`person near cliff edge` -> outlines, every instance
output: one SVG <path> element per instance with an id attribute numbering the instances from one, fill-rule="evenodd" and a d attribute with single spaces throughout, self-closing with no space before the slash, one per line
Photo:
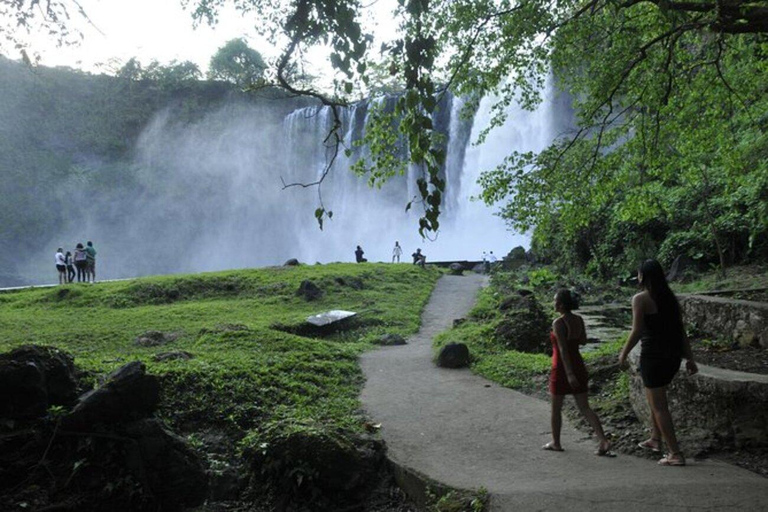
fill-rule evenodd
<path id="1" fill-rule="evenodd" d="M 65 256 L 62 248 L 58 248 L 55 257 L 55 263 L 58 274 L 59 284 L 64 284 L 67 282 L 66 271 L 66 263 Z"/>
<path id="2" fill-rule="evenodd" d="M 97 254 L 92 242 L 88 240 L 86 249 L 85 249 L 87 257 L 86 274 L 86 281 L 88 280 L 88 276 L 90 276 L 91 282 L 95 284 L 96 276 L 96 254 Z"/>
<path id="3" fill-rule="evenodd" d="M 421 266 L 423 268 L 425 265 L 426 260 L 426 256 L 422 253 L 420 248 L 416 248 L 416 252 L 412 253 L 413 263 L 415 265 Z"/>
<path id="4" fill-rule="evenodd" d="M 75 267 L 77 271 L 77 282 L 87 282 L 87 253 L 82 244 L 83 243 L 77 243 L 74 254 L 74 261 Z"/>
<path id="5" fill-rule="evenodd" d="M 362 248 L 358 245 L 355 252 L 356 262 L 359 263 L 367 262 L 368 260 L 367 259 L 362 256 L 364 256 L 364 252 Z"/>
<path id="6" fill-rule="evenodd" d="M 67 251 L 65 255 L 65 261 L 67 272 L 67 282 L 69 283 L 73 282 L 76 273 L 75 270 L 73 258 L 71 251 Z"/>
<path id="7" fill-rule="evenodd" d="M 664 271 L 658 261 L 651 259 L 643 262 L 638 271 L 638 281 L 642 290 L 632 298 L 632 330 L 619 356 L 619 366 L 624 369 L 628 368 L 627 358 L 636 344 L 641 343 L 639 372 L 641 376 L 651 411 L 651 437 L 637 445 L 641 448 L 661 453 L 663 439 L 669 452 L 657 463 L 664 466 L 683 466 L 687 463 L 678 443 L 668 405 L 667 388 L 680 368 L 682 358 L 686 359 L 686 370 L 691 376 L 699 371 L 683 326 L 680 306 L 666 279 Z"/>
<path id="8" fill-rule="evenodd" d="M 393 250 L 392 257 L 392 261 L 394 264 L 395 260 L 399 263 L 400 262 L 400 258 L 402 254 L 402 248 L 399 244 L 399 241 L 396 241 Z"/>

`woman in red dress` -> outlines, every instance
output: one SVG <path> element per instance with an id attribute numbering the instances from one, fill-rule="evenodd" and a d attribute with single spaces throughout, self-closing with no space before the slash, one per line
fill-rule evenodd
<path id="1" fill-rule="evenodd" d="M 561 289 L 556 294 L 554 304 L 555 309 L 560 315 L 553 323 L 553 330 L 550 336 L 553 346 L 552 368 L 549 379 L 549 390 L 551 395 L 552 407 L 551 417 L 552 441 L 544 445 L 543 449 L 553 451 L 563 451 L 560 441 L 563 402 L 566 395 L 572 394 L 580 411 L 594 430 L 600 442 L 595 455 L 606 456 L 616 456 L 610 450 L 610 444 L 605 436 L 599 419 L 589 405 L 587 396 L 588 384 L 588 374 L 579 350 L 579 345 L 586 343 L 586 332 L 584 323 L 581 317 L 571 312 L 579 306 L 569 290 Z"/>

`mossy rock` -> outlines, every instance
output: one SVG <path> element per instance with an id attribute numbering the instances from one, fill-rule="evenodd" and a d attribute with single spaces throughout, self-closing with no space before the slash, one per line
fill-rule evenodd
<path id="1" fill-rule="evenodd" d="M 550 328 L 550 320 L 543 308 L 533 295 L 520 296 L 516 294 L 503 300 L 499 308 L 503 311 L 503 316 L 494 329 L 494 340 L 505 348 L 524 352 L 545 353 L 551 351 L 551 346 L 547 339 Z"/>

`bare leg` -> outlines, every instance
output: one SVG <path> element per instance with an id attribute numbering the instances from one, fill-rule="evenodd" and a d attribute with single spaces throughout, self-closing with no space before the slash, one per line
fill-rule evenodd
<path id="1" fill-rule="evenodd" d="M 551 394 L 551 424 L 552 442 L 550 443 L 551 449 L 557 450 L 561 450 L 561 442 L 562 412 L 562 407 L 564 399 L 564 395 L 557 395 Z"/>
<path id="2" fill-rule="evenodd" d="M 600 443 L 599 448 L 600 452 L 605 452 L 609 450 L 610 444 L 604 433 L 600 420 L 596 414 L 589 405 L 587 393 L 580 393 L 573 396 L 580 411 L 593 429 Z"/>
<path id="3" fill-rule="evenodd" d="M 682 456 L 675 434 L 673 422 L 668 408 L 667 391 L 666 386 L 656 388 L 646 388 L 646 393 L 654 416 L 654 420 L 670 452 L 674 456 Z"/>

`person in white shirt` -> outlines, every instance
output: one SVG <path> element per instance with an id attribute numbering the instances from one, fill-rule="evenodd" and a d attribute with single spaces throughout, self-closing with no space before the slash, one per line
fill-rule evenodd
<path id="1" fill-rule="evenodd" d="M 492 263 L 496 263 L 498 261 L 496 256 L 494 255 L 493 251 L 490 251 L 490 253 L 488 257 L 490 262 Z"/>
<path id="2" fill-rule="evenodd" d="M 66 260 L 62 248 L 58 248 L 55 257 L 56 268 L 58 272 L 59 284 L 64 284 L 67 282 L 66 269 Z"/>
<path id="3" fill-rule="evenodd" d="M 396 241 L 395 244 L 392 255 L 392 262 L 394 263 L 396 259 L 399 264 L 400 261 L 400 257 L 402 254 L 402 249 L 400 245 L 399 246 L 399 241 Z"/>

